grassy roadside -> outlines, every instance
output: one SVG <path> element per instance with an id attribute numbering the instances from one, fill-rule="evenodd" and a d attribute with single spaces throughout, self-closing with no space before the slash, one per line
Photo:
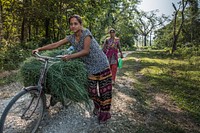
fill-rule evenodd
<path id="1" fill-rule="evenodd" d="M 18 80 L 17 71 L 15 70 L 11 71 L 7 71 L 3 72 L 0 73 L 1 74 L 0 79 L 0 86 L 1 86 L 12 83 L 13 82 L 17 82 Z"/>
<path id="2" fill-rule="evenodd" d="M 169 95 L 170 97 L 180 109 L 185 111 L 188 117 L 192 120 L 193 123 L 200 123 L 200 65 L 200 61 L 196 62 L 197 60 L 181 58 L 177 56 L 175 57 L 167 54 L 163 51 L 137 51 L 127 57 L 124 59 L 124 63 L 123 68 L 120 73 L 121 76 L 127 76 L 135 80 L 135 84 L 132 85 L 139 90 L 139 94 L 136 99 L 141 101 L 143 107 L 147 110 L 151 107 L 150 103 L 153 98 L 148 94 L 152 92 L 156 93 L 161 93 Z M 166 118 L 167 128 L 164 132 L 168 131 L 169 132 L 186 132 L 178 126 L 179 124 L 174 121 L 174 116 L 169 116 L 171 117 Z M 157 128 L 163 128 L 163 123 L 155 122 Z M 145 130 L 143 126 L 143 130 Z"/>

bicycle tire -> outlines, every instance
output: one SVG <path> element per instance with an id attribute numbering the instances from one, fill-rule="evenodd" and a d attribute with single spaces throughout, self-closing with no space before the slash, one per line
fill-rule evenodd
<path id="1" fill-rule="evenodd" d="M 27 133 L 34 133 L 36 132 L 43 117 L 44 112 L 46 104 L 45 102 L 44 94 L 42 94 L 38 99 L 39 93 L 39 92 L 36 86 L 32 86 L 28 87 L 19 92 L 18 94 L 13 97 L 4 110 L 1 117 L 0 122 L 0 133 L 16 133 L 20 132 Z M 30 107 L 27 111 L 24 117 L 22 119 L 22 114 L 27 108 L 31 101 L 29 100 L 33 100 L 33 101 Z M 27 116 L 34 112 L 33 113 L 29 119 Z M 35 111 L 33 111 L 34 109 L 35 105 L 36 106 Z M 37 103 L 38 100 L 39 99 L 39 103 L 38 101 Z"/>

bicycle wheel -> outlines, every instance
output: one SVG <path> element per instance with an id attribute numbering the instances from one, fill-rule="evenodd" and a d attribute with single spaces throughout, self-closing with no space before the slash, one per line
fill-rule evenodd
<path id="1" fill-rule="evenodd" d="M 24 89 L 15 96 L 13 98 L 6 107 L 1 117 L 0 122 L 0 133 L 32 133 L 36 132 L 37 129 L 42 119 L 45 107 L 46 103 L 45 105 L 44 95 L 41 95 L 39 98 L 39 92 L 36 87 L 32 86 L 34 87 L 29 87 L 26 89 Z"/>

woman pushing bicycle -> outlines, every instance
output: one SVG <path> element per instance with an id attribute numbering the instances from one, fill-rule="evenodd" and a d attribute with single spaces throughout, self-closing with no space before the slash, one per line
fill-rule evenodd
<path id="1" fill-rule="evenodd" d="M 100 48 L 99 45 L 88 29 L 84 29 L 82 24 L 82 20 L 80 16 L 78 15 L 74 15 L 69 18 L 69 20 L 70 30 L 74 33 L 57 42 L 41 47 L 38 48 L 32 51 L 32 53 L 39 52 L 39 51 L 55 49 L 56 48 L 67 43 L 69 43 L 74 47 L 75 53 L 68 55 L 63 55 L 62 59 L 67 61 L 67 60 L 75 58 L 79 58 L 85 63 L 87 71 L 88 71 L 88 91 L 91 99 L 93 100 L 94 106 L 93 114 L 98 116 L 98 119 L 100 123 L 104 123 L 109 119 L 111 118 L 110 110 L 111 106 L 112 92 L 112 78 L 111 71 L 109 65 L 109 63 L 106 56 Z"/>

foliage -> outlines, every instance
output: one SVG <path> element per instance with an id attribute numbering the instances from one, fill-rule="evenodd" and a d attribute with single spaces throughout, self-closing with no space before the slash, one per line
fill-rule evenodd
<path id="1" fill-rule="evenodd" d="M 31 41 L 32 42 L 23 43 L 9 44 L 3 45 L 5 46 L 0 47 L 0 56 L 1 60 L 0 61 L 0 71 L 7 70 L 12 70 L 18 68 L 21 62 L 24 61 L 28 56 L 29 58 L 31 54 L 31 50 L 39 46 L 35 45 L 35 42 Z"/>
<path id="2" fill-rule="evenodd" d="M 12 45 L 10 46 L 8 45 L 6 46 L 2 48 L 1 48 L 0 52 L 1 60 L 0 64 L 1 68 L 1 72 L 3 70 L 9 70 L 16 69 L 19 65 L 19 63 L 23 61 L 27 56 L 27 52 L 21 48 L 21 46 L 16 45 Z"/>
<path id="3" fill-rule="evenodd" d="M 129 1 L 123 0 L 116 1 L 114 0 L 109 1 L 107 0 L 96 1 L 90 0 L 64 1 L 56 0 L 40 1 L 36 0 L 32 1 L 16 1 L 16 3 L 12 1 L 5 1 L 3 0 L 1 4 L 2 6 L 2 10 L 1 15 L 3 16 L 0 22 L 2 25 L 3 37 L 8 41 L 14 40 L 23 41 L 32 40 L 32 38 L 39 37 L 38 39 L 41 40 L 41 38 L 45 37 L 45 39 L 49 39 L 58 40 L 64 37 L 69 33 L 68 24 L 68 18 L 73 14 L 78 14 L 83 17 L 84 22 L 84 26 L 90 29 L 96 37 L 99 42 L 101 35 L 105 33 L 108 28 L 113 27 L 120 30 L 120 26 L 117 25 L 120 21 L 129 16 L 132 10 L 136 8 L 135 5 L 139 3 L 138 0 Z M 6 30 L 7 27 L 8 25 L 10 30 Z"/>
<path id="4" fill-rule="evenodd" d="M 144 45 L 145 46 L 147 46 L 147 36 L 149 35 L 151 38 L 151 33 L 159 26 L 164 24 L 167 20 L 168 22 L 168 17 L 167 17 L 164 15 L 161 16 L 163 17 L 157 17 L 156 13 L 157 11 L 146 12 L 142 11 L 135 11 L 137 12 L 136 17 L 134 24 L 135 24 L 139 35 L 143 36 L 144 40 L 143 39 Z M 150 43 L 151 45 L 151 42 Z"/>
<path id="5" fill-rule="evenodd" d="M 197 47 L 199 46 L 199 41 L 200 35 L 198 31 L 200 30 L 199 10 L 198 2 L 197 0 L 187 0 L 189 4 L 186 8 L 184 12 L 184 21 L 182 29 L 179 35 L 177 45 L 177 49 L 184 47 L 191 47 L 191 46 L 187 44 L 192 44 L 192 46 Z M 174 18 L 173 18 L 170 23 L 169 23 L 156 31 L 155 34 L 155 45 L 159 47 L 159 48 L 172 47 L 173 41 L 173 22 L 175 21 Z M 181 24 L 181 12 L 177 12 L 178 14 L 177 18 L 176 19 L 177 21 L 176 24 L 178 28 Z"/>
<path id="6" fill-rule="evenodd" d="M 19 62 L 23 60 L 28 55 L 30 55 L 30 49 L 36 48 L 38 46 L 42 46 L 59 40 L 70 34 L 68 20 L 69 16 L 73 14 L 78 14 L 82 16 L 83 22 L 83 26 L 90 29 L 92 33 L 99 43 L 105 39 L 104 36 L 107 35 L 109 28 L 113 27 L 118 31 L 117 36 L 121 38 L 121 43 L 129 46 L 133 45 L 135 30 L 134 26 L 131 22 L 133 18 L 132 17 L 134 14 L 133 10 L 137 8 L 136 5 L 140 2 L 137 0 L 128 1 L 126 0 L 103 0 L 99 1 L 89 0 L 64 1 L 60 0 L 51 0 L 43 1 L 39 0 L 27 1 L 10 1 L 2 0 L 0 3 L 0 37 L 1 57 L 3 57 L 1 63 L 1 69 L 4 70 L 12 69 L 18 67 Z M 20 56 L 20 60 L 16 60 L 14 57 Z M 21 47 L 21 45 L 25 45 L 25 47 Z M 15 48 L 15 53 L 11 53 L 14 51 Z M 131 19 L 128 22 L 127 19 Z M 9 48 L 6 46 L 9 45 Z"/>
<path id="7" fill-rule="evenodd" d="M 186 46 L 188 47 L 183 47 L 178 49 L 174 54 L 176 54 L 180 55 L 180 56 L 188 59 L 194 56 L 200 56 L 200 49 L 196 47 L 190 47 Z"/>
<path id="8" fill-rule="evenodd" d="M 154 45 L 158 47 L 160 49 L 167 47 L 171 47 L 172 45 L 173 34 L 172 32 L 173 26 L 171 23 L 167 25 L 159 29 L 160 30 L 155 31 Z"/>
<path id="9" fill-rule="evenodd" d="M 13 73 L 11 70 L 10 74 L 8 71 L 4 71 L 4 72 L 5 73 L 1 72 L 0 81 L 0 86 L 6 85 L 14 82 L 17 82 L 19 77 L 18 78 L 17 72 L 14 71 Z M 8 74 L 3 74 L 6 73 Z"/>

